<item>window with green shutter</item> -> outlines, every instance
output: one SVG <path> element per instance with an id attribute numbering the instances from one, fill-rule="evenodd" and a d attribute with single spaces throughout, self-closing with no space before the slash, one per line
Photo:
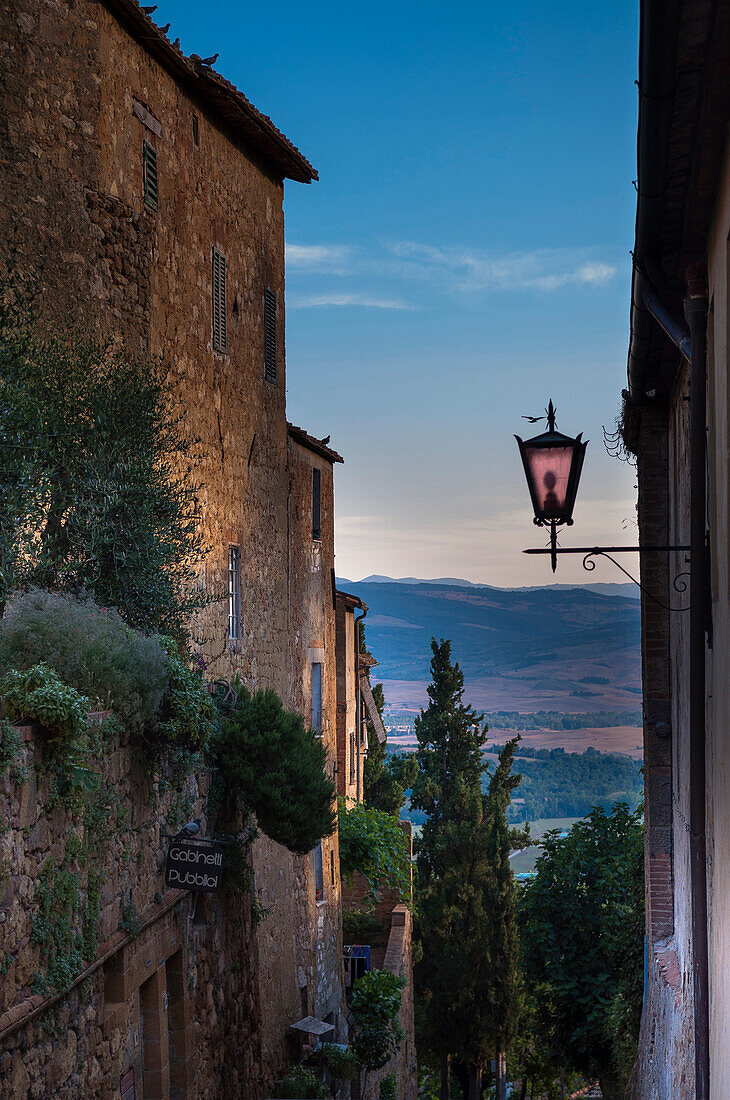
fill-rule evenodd
<path id="1" fill-rule="evenodd" d="M 212 251 L 212 339 L 214 351 L 226 352 L 227 348 L 226 290 L 226 258 L 214 247 Z"/>
<path id="2" fill-rule="evenodd" d="M 264 310 L 265 378 L 268 382 L 275 383 L 277 374 L 276 353 L 276 295 L 267 287 L 264 291 Z"/>
<path id="3" fill-rule="evenodd" d="M 158 183 L 157 152 L 145 139 L 143 143 L 143 196 L 145 205 L 152 210 L 158 210 Z"/>

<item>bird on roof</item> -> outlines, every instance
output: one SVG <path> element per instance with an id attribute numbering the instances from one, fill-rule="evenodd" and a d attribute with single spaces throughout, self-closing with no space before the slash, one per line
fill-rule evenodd
<path id="1" fill-rule="evenodd" d="M 168 24 L 163 27 L 158 28 L 162 34 L 167 34 L 170 28 L 171 24 L 169 21 Z"/>
<path id="2" fill-rule="evenodd" d="M 154 5 L 152 6 L 142 6 L 141 11 L 145 14 L 149 16 L 157 10 L 158 5 Z"/>
<path id="3" fill-rule="evenodd" d="M 204 59 L 201 59 L 201 64 L 208 66 L 212 66 L 217 60 L 219 56 L 219 53 L 216 54 Z"/>
<path id="4" fill-rule="evenodd" d="M 191 837 L 197 835 L 201 827 L 201 818 L 197 818 L 182 827 L 177 836 L 184 836 Z"/>
<path id="5" fill-rule="evenodd" d="M 330 444 L 329 443 L 332 435 L 328 435 L 320 440 L 321 444 L 324 445 Z"/>
<path id="6" fill-rule="evenodd" d="M 178 50 L 180 50 L 181 46 L 179 37 L 178 37 L 174 40 L 173 45 L 173 47 Z"/>

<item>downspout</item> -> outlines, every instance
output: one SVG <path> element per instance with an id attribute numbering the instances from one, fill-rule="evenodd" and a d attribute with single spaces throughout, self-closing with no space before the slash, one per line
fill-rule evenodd
<path id="1" fill-rule="evenodd" d="M 706 485 L 706 373 L 707 302 L 704 269 L 689 269 L 685 310 L 691 334 L 690 417 L 690 597 L 690 849 L 693 965 L 696 1100 L 710 1100 L 708 920 L 706 856 L 706 740 L 705 717 L 706 687 L 705 643 L 707 586 Z"/>
<path id="2" fill-rule="evenodd" d="M 361 751 L 362 700 L 360 686 L 360 652 L 359 623 L 367 616 L 368 608 L 364 607 L 360 616 L 354 619 L 355 670 L 356 700 L 356 801 L 360 805 L 362 795 L 361 788 L 361 771 L 360 767 Z"/>

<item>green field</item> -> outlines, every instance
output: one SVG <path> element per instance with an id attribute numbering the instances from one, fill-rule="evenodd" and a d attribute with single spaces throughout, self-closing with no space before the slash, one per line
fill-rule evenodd
<path id="1" fill-rule="evenodd" d="M 550 830 L 557 829 L 564 831 L 568 831 L 581 818 L 575 817 L 557 817 L 555 818 L 549 818 L 537 819 L 529 823 L 531 835 L 535 837 L 539 837 Z"/>
<path id="2" fill-rule="evenodd" d="M 571 817 L 563 817 L 561 818 L 548 818 L 540 819 L 530 822 L 531 835 L 538 838 L 551 830 L 556 829 L 566 833 L 581 818 Z M 510 865 L 515 875 L 533 872 L 538 858 L 542 850 L 539 845 L 532 845 L 518 853 L 510 860 Z"/>

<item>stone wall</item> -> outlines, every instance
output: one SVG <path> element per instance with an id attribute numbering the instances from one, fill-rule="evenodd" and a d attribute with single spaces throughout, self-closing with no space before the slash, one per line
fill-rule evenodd
<path id="1" fill-rule="evenodd" d="M 418 1088 L 415 1037 L 412 947 L 412 912 L 392 891 L 383 890 L 370 911 L 379 922 L 382 930 L 371 938 L 371 967 L 402 975 L 405 981 L 399 1018 L 404 1034 L 398 1050 L 382 1070 L 369 1073 L 364 1079 L 363 1100 L 377 1100 L 381 1080 L 391 1072 L 397 1075 L 399 1100 L 416 1100 Z M 366 898 L 370 891 L 369 883 L 361 874 L 355 873 L 352 882 L 343 885 L 343 905 L 348 908 L 367 908 Z M 411 857 L 413 853 L 412 828 L 410 821 L 400 821 Z"/>
<path id="2" fill-rule="evenodd" d="M 188 1095 L 215 1100 L 263 1095 L 259 1000 L 251 947 L 250 898 L 239 889 L 232 894 L 198 895 L 164 888 L 164 834 L 193 815 L 201 817 L 205 835 L 208 775 L 191 775 L 178 788 L 153 775 L 136 748 L 101 728 L 107 745 L 98 762 L 103 784 L 84 813 L 53 803 L 54 767 L 43 729 L 23 727 L 24 749 L 14 764 L 26 768 L 26 781 L 15 782 L 12 769 L 0 783 L 2 894 L 0 898 L 0 938 L 3 980 L 0 986 L 0 1099 L 5 1100 L 118 1097 L 121 1078 L 132 1071 L 139 1095 Z M 55 973 L 72 987 L 61 994 L 50 982 Z M 72 941 L 52 940 L 67 920 Z M 84 934 L 77 957 L 70 953 Z"/>

